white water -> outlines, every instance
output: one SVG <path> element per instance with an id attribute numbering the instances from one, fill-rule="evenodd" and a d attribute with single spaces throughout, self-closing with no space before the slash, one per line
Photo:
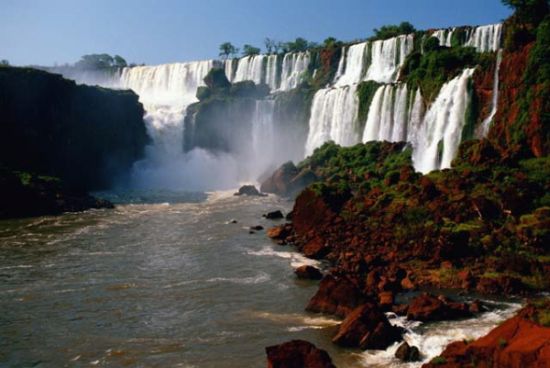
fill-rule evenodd
<path id="1" fill-rule="evenodd" d="M 479 52 L 495 52 L 500 49 L 502 34 L 502 30 L 503 24 L 496 24 L 476 27 L 470 34 L 465 46 L 471 47 L 475 47 Z"/>
<path id="2" fill-rule="evenodd" d="M 440 29 L 442 30 L 437 30 L 430 36 L 437 38 L 439 41 L 440 46 L 451 47 L 452 45 L 452 41 L 451 43 L 453 32 L 454 34 L 454 29 Z"/>
<path id="3" fill-rule="evenodd" d="M 252 81 L 256 84 L 261 84 L 263 81 L 263 64 L 266 57 L 265 55 L 257 55 L 251 56 L 244 57 L 238 60 L 238 64 L 235 76 L 232 82 Z"/>
<path id="4" fill-rule="evenodd" d="M 364 76 L 366 65 L 366 55 L 369 45 L 368 41 L 363 43 L 355 44 L 347 48 L 346 52 L 342 51 L 342 55 L 340 59 L 337 73 L 335 77 L 335 86 L 347 86 L 361 82 Z"/>
<path id="5" fill-rule="evenodd" d="M 468 83 L 475 69 L 465 69 L 463 73 L 445 84 L 442 88 L 438 96 L 427 112 L 417 137 L 417 141 L 413 143 L 413 161 L 415 169 L 423 173 L 438 169 L 448 168 L 458 149 L 461 139 L 461 133 L 465 123 L 465 114 L 470 98 L 468 91 Z M 444 145 L 440 148 L 440 141 Z"/>
<path id="6" fill-rule="evenodd" d="M 407 56 L 414 49 L 414 36 L 412 34 L 400 36 L 386 40 L 381 40 L 373 42 L 371 48 L 371 62 L 365 79 L 383 83 L 395 82 L 398 75 L 399 68 L 402 66 Z"/>
<path id="7" fill-rule="evenodd" d="M 395 353 L 402 342 L 397 343 L 383 351 L 368 351 L 361 354 L 363 366 L 372 367 L 402 367 L 415 368 L 421 366 L 442 353 L 445 347 L 452 342 L 457 341 L 477 339 L 485 335 L 498 324 L 514 315 L 522 305 L 515 303 L 500 303 L 484 301 L 495 310 L 484 313 L 480 316 L 468 320 L 437 322 L 425 324 L 415 321 L 409 321 L 402 317 L 396 317 L 393 313 L 388 314 L 391 324 L 405 328 L 404 340 L 410 345 L 418 347 L 422 355 L 422 362 L 404 363 L 395 358 Z"/>
<path id="8" fill-rule="evenodd" d="M 358 142 L 358 135 L 354 127 L 357 119 L 358 99 L 356 92 L 356 85 L 330 89 L 324 89 L 317 92 L 314 97 L 311 110 L 311 115 L 309 123 L 309 132 L 306 144 L 306 156 L 310 155 L 314 149 L 331 140 L 341 145 L 348 146 Z"/>
<path id="9" fill-rule="evenodd" d="M 271 88 L 269 89 L 274 90 L 278 88 L 278 78 L 279 74 L 278 67 L 278 55 L 269 55 L 266 57 L 267 59 L 265 81 L 265 83 Z"/>
<path id="10" fill-rule="evenodd" d="M 274 122 L 275 100 L 257 100 L 255 112 L 252 122 L 252 148 L 251 157 L 254 157 L 252 171 L 249 179 L 254 180 L 271 164 L 278 161 L 275 149 L 275 129 Z"/>
<path id="11" fill-rule="evenodd" d="M 280 89 L 282 91 L 287 91 L 295 88 L 302 82 L 304 74 L 308 69 L 310 61 L 310 52 L 301 52 L 299 53 L 288 53 L 284 55 L 282 67 Z"/>
<path id="12" fill-rule="evenodd" d="M 396 86 L 392 85 L 383 85 L 379 87 L 374 96 L 369 112 L 363 135 L 363 142 L 374 141 L 387 141 L 394 142 L 405 141 L 407 138 L 407 124 L 408 118 L 407 103 L 408 90 L 406 84 Z"/>
<path id="13" fill-rule="evenodd" d="M 234 59 L 228 59 L 224 61 L 224 68 L 227 79 L 231 82 L 232 82 L 235 76 L 235 71 L 234 65 L 237 61 Z"/>
<path id="14" fill-rule="evenodd" d="M 492 99 L 492 107 L 491 111 L 489 115 L 483 122 L 481 126 L 481 136 L 485 137 L 488 133 L 491 124 L 497 112 L 498 106 L 499 78 L 501 62 L 502 62 L 502 50 L 499 50 L 497 54 L 497 59 L 495 69 L 493 86 Z"/>

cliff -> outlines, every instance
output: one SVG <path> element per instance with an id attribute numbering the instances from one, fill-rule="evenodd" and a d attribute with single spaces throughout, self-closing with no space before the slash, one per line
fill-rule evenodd
<path id="1" fill-rule="evenodd" d="M 2 67 L 0 71 L 0 128 L 2 132 L 0 136 L 0 163 L 8 168 L 61 178 L 66 186 L 80 190 L 104 189 L 109 187 L 117 177 L 123 175 L 135 161 L 143 157 L 145 147 L 149 141 L 143 121 L 143 107 L 138 101 L 138 96 L 129 91 L 118 91 L 95 87 L 78 85 L 57 75 L 33 69 Z"/>

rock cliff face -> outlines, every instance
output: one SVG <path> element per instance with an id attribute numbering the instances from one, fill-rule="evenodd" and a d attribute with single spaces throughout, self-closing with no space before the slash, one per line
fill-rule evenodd
<path id="1" fill-rule="evenodd" d="M 112 184 L 114 178 L 128 170 L 134 162 L 143 156 L 145 146 L 149 142 L 143 121 L 143 108 L 135 94 L 129 91 L 117 91 L 94 87 L 78 85 L 55 74 L 27 68 L 1 67 L 0 72 L 0 156 L 0 164 L 13 170 L 26 171 L 60 178 L 66 186 L 79 190 L 103 189 Z"/>

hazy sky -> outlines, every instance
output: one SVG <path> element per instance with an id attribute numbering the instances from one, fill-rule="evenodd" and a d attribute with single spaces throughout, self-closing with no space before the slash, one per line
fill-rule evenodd
<path id="1" fill-rule="evenodd" d="M 265 36 L 286 42 L 299 36 L 318 42 L 331 35 L 344 41 L 370 36 L 373 28 L 408 20 L 419 29 L 464 25 L 497 23 L 511 13 L 499 0 L 0 0 L 0 59 L 8 59 L 12 64 L 21 65 L 31 64 L 50 65 L 54 63 L 76 62 L 82 54 L 103 52 L 122 55 L 130 62 L 155 64 L 217 57 L 219 44 L 227 40 L 239 47 L 246 43 L 262 47 Z"/>

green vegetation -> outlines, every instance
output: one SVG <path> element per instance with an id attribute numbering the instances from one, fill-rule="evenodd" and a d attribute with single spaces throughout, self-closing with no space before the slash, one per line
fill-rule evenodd
<path id="1" fill-rule="evenodd" d="M 230 57 L 234 57 L 238 54 L 239 50 L 239 49 L 234 46 L 229 42 L 223 42 L 219 47 L 219 56 L 224 59 L 228 59 Z"/>
<path id="2" fill-rule="evenodd" d="M 116 68 L 122 68 L 127 66 L 127 63 L 125 59 L 118 55 L 113 56 L 103 53 L 105 54 L 95 54 L 83 55 L 79 61 L 73 65 L 77 68 L 89 70 L 102 70 Z"/>
<path id="3" fill-rule="evenodd" d="M 438 365 L 442 365 L 447 363 L 447 361 L 445 357 L 441 356 L 436 356 L 438 357 L 434 357 L 430 362 L 431 364 Z"/>
<path id="4" fill-rule="evenodd" d="M 383 26 L 379 29 L 373 29 L 374 35 L 368 40 L 372 41 L 377 40 L 383 40 L 398 36 L 400 35 L 414 33 L 416 30 L 412 24 L 408 22 L 403 22 L 398 25 L 387 25 Z"/>
<path id="5" fill-rule="evenodd" d="M 4 59 L 3 59 L 1 60 L 0 61 L 0 66 L 10 66 L 10 64 L 8 60 Z"/>
<path id="6" fill-rule="evenodd" d="M 242 55 L 246 57 L 247 56 L 254 56 L 260 54 L 261 51 L 260 48 L 258 48 L 248 44 L 245 44 L 243 47 Z"/>
<path id="7" fill-rule="evenodd" d="M 440 47 L 437 39 L 432 37 L 428 39 L 425 45 L 425 53 L 415 52 L 408 56 L 402 69 L 401 79 L 406 82 L 411 86 L 416 86 L 420 87 L 423 96 L 429 102 L 434 100 L 444 83 L 451 79 L 467 67 L 474 67 L 477 65 L 487 66 L 494 62 L 494 55 L 490 54 L 479 54 L 475 49 L 462 47 L 458 48 L 452 48 Z"/>
<path id="8" fill-rule="evenodd" d="M 538 25 L 550 11 L 550 6 L 548 0 L 502 0 L 502 3 L 515 10 L 514 16 L 518 18 L 521 22 L 536 25 Z"/>
<path id="9" fill-rule="evenodd" d="M 365 122 L 368 116 L 369 109 L 373 98 L 380 85 L 379 83 L 372 81 L 369 81 L 360 83 L 357 89 L 357 93 L 359 101 L 359 105 L 358 120 L 361 122 Z"/>

